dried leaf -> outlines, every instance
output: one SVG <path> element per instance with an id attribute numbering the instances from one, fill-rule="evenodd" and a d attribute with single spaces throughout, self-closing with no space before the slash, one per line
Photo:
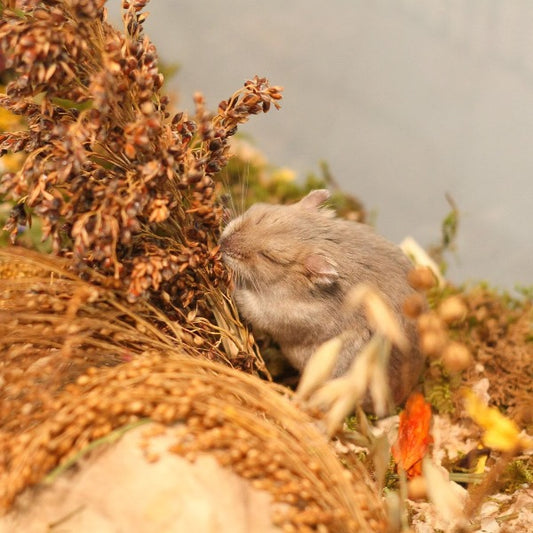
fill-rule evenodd
<path id="1" fill-rule="evenodd" d="M 405 470 L 409 479 L 413 478 L 421 474 L 422 461 L 432 440 L 432 438 L 429 432 L 431 420 L 431 409 L 430 404 L 426 402 L 422 394 L 418 393 L 414 393 L 408 398 L 405 409 L 400 414 L 399 428 L 397 441 L 392 448 L 392 455 L 398 467 Z"/>

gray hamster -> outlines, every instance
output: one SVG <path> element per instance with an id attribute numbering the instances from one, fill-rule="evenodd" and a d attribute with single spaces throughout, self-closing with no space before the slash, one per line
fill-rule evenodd
<path id="1" fill-rule="evenodd" d="M 329 192 L 324 189 L 313 191 L 297 203 L 290 205 L 255 204 L 242 215 L 232 220 L 223 231 L 220 240 L 222 258 L 234 275 L 234 298 L 242 317 L 251 324 L 254 330 L 267 333 L 279 344 L 284 355 L 296 369 L 302 370 L 309 358 L 319 345 L 336 335 L 344 333 L 346 339 L 334 372 L 335 378 L 345 373 L 359 350 L 370 339 L 372 332 L 363 310 L 355 312 L 344 305 L 347 293 L 356 285 L 363 282 L 379 290 L 397 317 L 411 345 L 409 353 L 403 353 L 394 346 L 390 356 L 389 381 L 394 402 L 398 404 L 404 400 L 418 380 L 423 366 L 423 358 L 419 350 L 415 323 L 401 313 L 402 302 L 413 292 L 407 281 L 407 274 L 413 266 L 400 249 L 376 233 L 367 225 L 337 218 L 332 210 L 320 206 L 329 198 Z M 368 400 L 364 407 L 369 408 Z"/>

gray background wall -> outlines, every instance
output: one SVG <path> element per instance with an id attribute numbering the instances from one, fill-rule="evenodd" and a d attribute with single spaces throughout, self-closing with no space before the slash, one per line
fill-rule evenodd
<path id="1" fill-rule="evenodd" d="M 148 6 L 150 14 L 146 28 L 165 62 L 179 62 L 183 67 L 170 85 L 181 93 L 180 108 L 192 109 L 192 92 L 202 90 L 212 109 L 255 73 L 269 77 L 272 83 L 286 87 L 282 110 L 255 118 L 241 130 L 251 135 L 273 164 L 292 167 L 301 175 L 318 168 L 318 160 L 326 160 L 339 182 L 377 212 L 377 229 L 396 243 L 409 233 L 424 245 L 438 241 L 440 222 L 449 210 L 444 194 L 449 191 L 462 211 L 457 257 L 449 257 L 452 280 L 485 279 L 502 288 L 533 284 L 533 3 L 529 0 L 276 0 L 257 2 L 250 0 L 153 0 Z M 119 22 L 118 0 L 109 0 L 110 21 Z"/>

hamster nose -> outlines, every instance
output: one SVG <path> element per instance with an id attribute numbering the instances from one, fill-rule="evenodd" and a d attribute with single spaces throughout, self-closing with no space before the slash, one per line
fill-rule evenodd
<path id="1" fill-rule="evenodd" d="M 233 235 L 228 235 L 224 236 L 224 235 L 219 239 L 220 250 L 222 254 L 226 254 L 231 255 L 235 247 L 235 236 Z"/>
<path id="2" fill-rule="evenodd" d="M 223 237 L 219 240 L 220 250 L 223 259 L 230 258 L 236 260 L 242 260 L 246 258 L 247 254 L 243 250 L 243 240 L 239 235 L 235 234 L 230 234 Z"/>

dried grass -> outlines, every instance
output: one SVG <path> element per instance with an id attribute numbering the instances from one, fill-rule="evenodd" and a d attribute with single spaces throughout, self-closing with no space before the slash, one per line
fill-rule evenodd
<path id="1" fill-rule="evenodd" d="M 22 277 L 0 282 L 2 298 L 0 314 L 3 394 L 0 433 L 0 471 L 1 503 L 5 510 L 23 488 L 42 480 L 51 469 L 68 461 L 92 442 L 116 429 L 145 418 L 166 424 L 182 421 L 188 426 L 183 438 L 172 447 L 173 451 L 193 460 L 198 453 L 211 452 L 219 461 L 289 506 L 287 513 L 274 518 L 281 525 L 291 524 L 297 530 L 322 525 L 334 531 L 385 531 L 385 519 L 382 507 L 366 471 L 361 464 L 352 464 L 350 472 L 344 468 L 311 417 L 300 410 L 290 400 L 285 389 L 202 357 L 191 357 L 193 343 L 180 341 L 180 327 L 167 321 L 165 333 L 154 327 L 149 307 L 139 304 L 136 310 L 123 306 L 114 294 L 64 273 L 62 260 L 14 250 L 0 251 L 0 257 L 11 265 L 26 265 L 25 270 L 37 269 L 31 277 Z"/>

